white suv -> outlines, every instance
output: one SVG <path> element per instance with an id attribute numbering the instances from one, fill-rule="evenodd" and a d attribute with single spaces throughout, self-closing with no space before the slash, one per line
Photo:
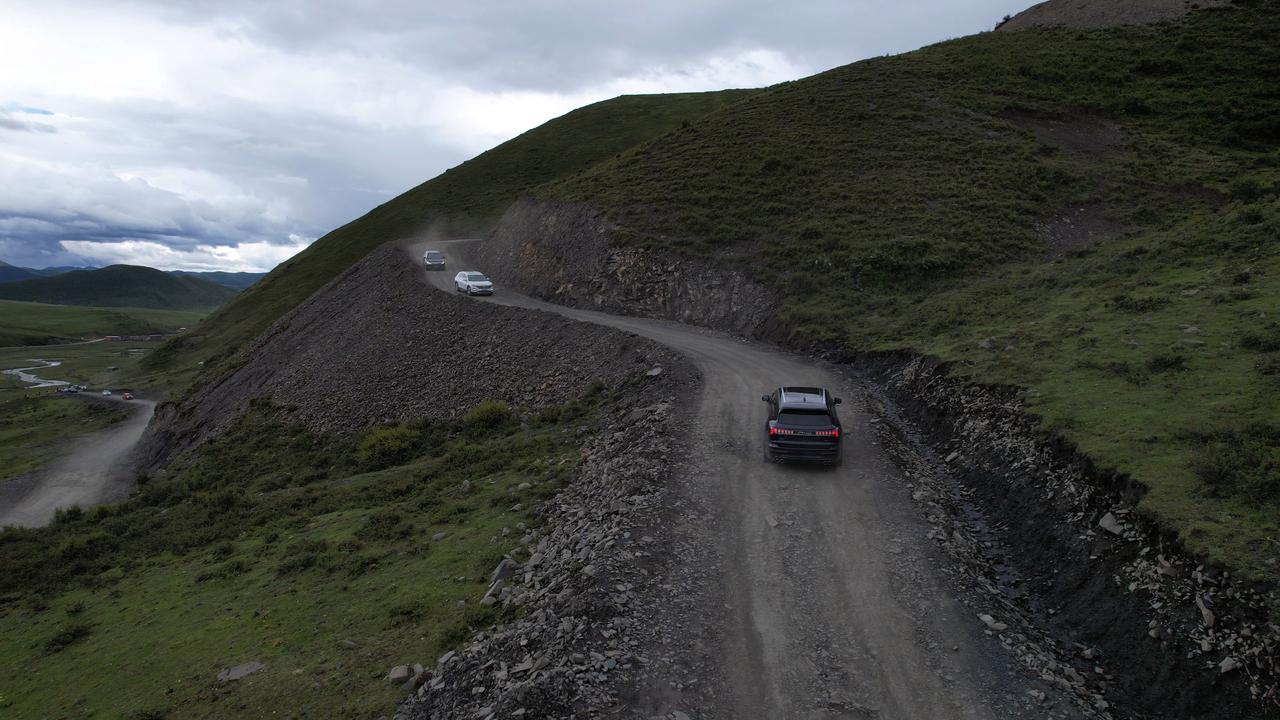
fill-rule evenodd
<path id="1" fill-rule="evenodd" d="M 456 274 L 454 279 L 455 289 L 459 292 L 465 292 L 469 295 L 493 295 L 493 284 L 486 276 L 481 273 L 474 271 L 464 271 Z"/>

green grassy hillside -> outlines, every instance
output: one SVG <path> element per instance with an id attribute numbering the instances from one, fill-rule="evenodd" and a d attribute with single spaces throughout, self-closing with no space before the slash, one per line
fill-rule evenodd
<path id="1" fill-rule="evenodd" d="M 182 276 L 194 277 L 210 281 L 235 290 L 243 290 L 249 287 L 265 276 L 265 273 L 237 272 L 205 271 L 200 272 L 192 271 L 170 271 L 171 274 Z"/>
<path id="2" fill-rule="evenodd" d="M 506 552 L 524 561 L 529 550 L 517 538 L 539 521 L 531 510 L 573 476 L 580 457 L 578 427 L 594 418 L 591 406 L 577 402 L 541 416 L 518 421 L 501 406 L 452 424 L 382 427 L 357 438 L 316 436 L 281 421 L 275 408 L 261 406 L 171 476 L 150 479 L 129 501 L 84 512 L 64 511 L 49 529 L 0 529 L 0 709 L 6 717 L 202 718 L 253 717 L 373 717 L 386 714 L 400 694 L 383 676 L 395 664 L 420 662 L 428 665 L 501 617 L 502 608 L 479 605 L 492 570 Z M 219 686 L 214 680 L 221 670 L 256 659 L 266 667 L 240 682 Z M 51 677 L 78 678 L 78 682 L 47 682 Z"/>
<path id="3" fill-rule="evenodd" d="M 187 336 L 151 358 L 149 366 L 157 370 L 190 371 L 198 361 L 208 361 L 211 366 L 250 339 L 382 242 L 431 233 L 447 236 L 479 235 L 492 224 L 515 198 L 533 186 L 577 172 L 745 96 L 749 91 L 620 97 L 581 108 L 523 134 L 448 171 L 320 238 L 209 318 L 198 333 Z"/>
<path id="4" fill-rule="evenodd" d="M 536 189 L 538 197 L 593 203 L 621 224 L 616 241 L 720 260 L 784 291 L 784 314 L 800 341 L 836 342 L 855 350 L 910 348 L 953 361 L 961 374 L 1027 388 L 1028 405 L 1104 465 L 1127 471 L 1151 489 L 1142 505 L 1180 531 L 1193 549 L 1252 574 L 1272 576 L 1280 518 L 1280 99 L 1274 73 L 1280 65 L 1280 11 L 1275 3 L 1241 3 L 1231 10 L 1197 12 L 1181 23 L 1096 31 L 1040 30 L 980 35 L 851 65 L 766 90 L 580 174 Z"/>
<path id="5" fill-rule="evenodd" d="M 136 335 L 173 332 L 182 327 L 194 328 L 203 316 L 202 312 L 165 310 L 142 308 L 95 308 L 0 300 L 0 347 L 27 345 L 40 345 L 90 339 L 110 335 Z"/>
<path id="6" fill-rule="evenodd" d="M 193 277 L 176 276 L 149 267 L 114 265 L 102 269 L 78 270 L 56 275 L 0 285 L 0 299 L 27 301 L 59 305 L 72 305 L 98 307 L 131 307 L 176 310 L 209 310 L 222 304 L 236 295 L 235 291 L 211 281 Z"/>

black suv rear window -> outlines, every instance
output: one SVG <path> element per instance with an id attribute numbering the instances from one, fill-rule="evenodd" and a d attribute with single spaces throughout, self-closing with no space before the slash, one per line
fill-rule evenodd
<path id="1" fill-rule="evenodd" d="M 779 413 L 778 422 L 787 425 L 794 425 L 814 427 L 821 426 L 829 426 L 833 425 L 827 412 L 823 411 L 813 411 L 785 410 Z"/>

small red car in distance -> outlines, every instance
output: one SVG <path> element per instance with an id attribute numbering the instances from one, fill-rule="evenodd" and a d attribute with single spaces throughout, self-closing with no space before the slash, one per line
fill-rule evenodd
<path id="1" fill-rule="evenodd" d="M 121 397 L 124 401 L 132 400 L 135 398 L 131 392 L 124 392 Z"/>

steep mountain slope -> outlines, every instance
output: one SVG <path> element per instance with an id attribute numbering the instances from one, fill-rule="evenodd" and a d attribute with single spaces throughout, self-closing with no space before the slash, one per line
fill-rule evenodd
<path id="1" fill-rule="evenodd" d="M 76 305 L 98 307 L 130 307 L 181 310 L 210 309 L 222 304 L 235 295 L 235 291 L 213 282 L 197 278 L 175 276 L 149 267 L 114 265 L 102 269 L 73 271 L 53 276 L 0 285 L 0 298 L 60 305 Z"/>
<path id="2" fill-rule="evenodd" d="M 646 283 L 718 267 L 726 280 L 703 291 L 671 281 L 675 297 L 647 304 L 674 317 L 713 317 L 735 272 L 778 294 L 777 318 L 754 329 L 773 338 L 851 351 L 912 349 L 952 361 L 959 374 L 1024 388 L 1027 405 L 1101 464 L 1126 472 L 1149 489 L 1141 504 L 1197 552 L 1256 577 L 1275 577 L 1272 540 L 1280 529 L 1280 430 L 1275 426 L 1280 368 L 1280 259 L 1273 239 L 1280 230 L 1280 98 L 1272 75 L 1280 63 L 1280 12 L 1275 4 L 1249 3 L 1191 14 L 1181 22 L 1090 31 L 1034 29 L 969 37 L 775 86 L 578 175 L 534 190 L 542 203 L 513 213 L 496 234 L 490 257 L 518 257 L 543 273 L 522 277 L 518 267 L 490 267 L 505 281 L 572 303 L 618 307 L 651 291 Z M 574 263 L 577 257 L 600 259 L 588 268 Z"/>
<path id="3" fill-rule="evenodd" d="M 746 96 L 750 91 L 643 96 L 625 96 L 584 107 L 525 133 L 450 170 L 318 239 L 312 246 L 278 268 L 206 321 L 198 334 L 190 335 L 150 358 L 152 369 L 192 368 L 197 362 L 221 359 L 262 331 L 272 322 L 383 242 L 419 235 L 477 235 L 490 228 L 510 202 L 527 189 L 544 182 L 571 175 L 617 153 Z"/>

